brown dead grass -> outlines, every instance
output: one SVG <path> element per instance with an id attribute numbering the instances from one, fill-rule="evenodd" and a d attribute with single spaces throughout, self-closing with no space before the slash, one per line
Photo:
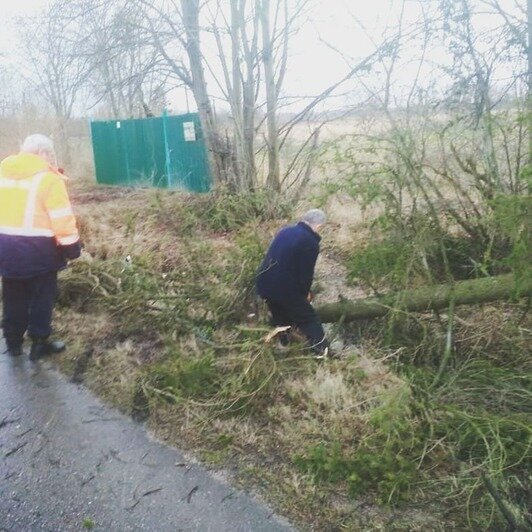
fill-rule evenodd
<path id="1" fill-rule="evenodd" d="M 193 452 L 211 464 L 231 468 L 236 482 L 259 491 L 279 509 L 306 530 L 441 530 L 437 514 L 419 513 L 413 518 L 412 509 L 394 511 L 376 506 L 369 497 L 354 501 L 340 488 L 320 486 L 292 465 L 292 457 L 310 445 L 333 438 L 352 443 L 370 432 L 368 421 L 372 411 L 405 391 L 406 384 L 388 368 L 384 356 L 367 341 L 344 349 L 343 359 L 319 364 L 309 360 L 297 345 L 286 355 L 276 355 L 277 379 L 270 395 L 248 412 L 244 410 L 233 414 L 217 415 L 199 402 L 185 400 L 178 403 L 151 396 L 143 406 L 149 414 L 148 426 L 158 438 Z M 118 325 L 120 320 L 110 312 L 93 308 L 90 313 L 61 309 L 58 317 L 59 331 L 69 343 L 69 349 L 57 358 L 58 365 L 69 375 L 79 377 L 93 391 L 125 412 L 134 414 L 139 390 L 148 369 L 165 358 L 165 343 L 170 342 L 188 358 L 200 357 L 208 347 L 194 334 L 162 338 L 148 330 L 123 334 Z M 153 191 L 98 190 L 84 190 L 76 197 L 76 205 L 87 253 L 85 260 L 151 256 L 151 265 L 159 271 L 176 271 L 188 260 L 187 249 L 207 241 L 212 255 L 204 259 L 221 261 L 235 245 L 230 234 L 217 234 L 201 230 L 189 241 L 170 224 L 165 224 L 147 208 L 153 197 Z M 324 287 L 317 297 L 318 302 L 363 295 L 359 288 L 347 286 L 340 255 L 333 250 L 330 254 L 324 253 L 317 266 L 317 280 Z M 216 362 L 223 371 L 240 364 L 244 353 L 224 349 L 215 352 Z M 213 335 L 214 343 L 221 347 L 242 342 L 242 333 L 232 329 L 220 329 Z M 265 242 L 274 234 L 280 222 L 263 223 L 260 230 Z M 332 230 L 324 239 L 324 246 L 335 242 Z"/>

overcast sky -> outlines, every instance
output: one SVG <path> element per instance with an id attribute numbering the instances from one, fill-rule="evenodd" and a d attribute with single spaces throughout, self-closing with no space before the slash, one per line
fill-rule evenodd
<path id="1" fill-rule="evenodd" d="M 292 95 L 308 95 L 317 94 L 345 74 L 348 69 L 346 62 L 337 53 L 324 43 L 329 43 L 352 58 L 363 58 L 373 51 L 374 45 L 364 30 L 358 24 L 357 20 L 364 25 L 371 38 L 376 42 L 380 42 L 387 28 L 392 26 L 398 21 L 400 2 L 392 0 L 313 0 L 305 22 L 291 44 L 291 59 L 285 85 L 285 93 Z M 46 4 L 47 0 L 18 0 L 8 3 L 4 1 L 0 9 L 3 15 L 2 19 L 9 21 L 15 16 L 31 14 Z M 14 55 L 15 38 L 13 26 L 9 22 L 4 24 L 0 36 L 0 52 L 8 62 Z M 420 15 L 419 2 L 414 0 L 407 3 L 404 21 L 406 27 Z M 184 110 L 185 102 L 182 89 L 173 94 L 173 106 Z M 516 3 L 523 5 L 526 0 L 500 0 L 501 5 L 509 9 L 513 9 Z M 406 81 L 412 74 L 406 66 L 403 75 Z M 446 50 L 434 50 L 432 54 L 439 54 L 443 57 Z M 210 89 L 215 92 L 214 83 L 210 82 Z M 207 48 L 204 52 L 207 57 L 211 53 Z M 412 50 L 412 56 L 416 54 L 417 50 Z"/>

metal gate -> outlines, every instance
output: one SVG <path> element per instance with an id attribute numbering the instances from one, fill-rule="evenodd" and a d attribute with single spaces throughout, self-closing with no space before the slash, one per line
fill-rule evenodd
<path id="1" fill-rule="evenodd" d="M 152 118 L 104 121 L 91 121 L 91 134 L 97 182 L 106 185 L 142 186 L 181 189 L 194 192 L 204 192 L 209 190 L 211 181 L 205 145 L 197 112 L 176 116 L 165 115 Z"/>

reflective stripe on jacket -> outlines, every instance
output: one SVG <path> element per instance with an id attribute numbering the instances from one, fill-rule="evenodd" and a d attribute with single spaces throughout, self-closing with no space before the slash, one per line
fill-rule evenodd
<path id="1" fill-rule="evenodd" d="M 79 234 L 65 184 L 65 179 L 62 175 L 50 168 L 47 162 L 37 155 L 21 153 L 4 159 L 0 165 L 0 275 L 8 277 L 29 277 L 60 269 L 65 266 L 65 259 L 79 257 L 80 249 Z"/>

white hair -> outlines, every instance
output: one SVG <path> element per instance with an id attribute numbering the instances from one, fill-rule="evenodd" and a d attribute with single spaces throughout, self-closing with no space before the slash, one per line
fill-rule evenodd
<path id="1" fill-rule="evenodd" d="M 42 134 L 33 134 L 26 137 L 21 146 L 20 151 L 26 153 L 39 154 L 45 152 L 51 154 L 55 154 L 54 145 L 52 140 L 48 137 Z"/>
<path id="2" fill-rule="evenodd" d="M 317 226 L 318 225 L 322 225 L 326 223 L 326 214 L 322 210 L 318 209 L 311 209 L 304 214 L 301 220 L 309 225 Z"/>

